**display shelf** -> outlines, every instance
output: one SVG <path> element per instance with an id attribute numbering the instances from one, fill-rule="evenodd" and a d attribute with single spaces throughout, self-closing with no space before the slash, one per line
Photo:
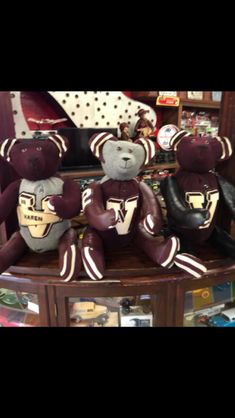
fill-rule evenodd
<path id="1" fill-rule="evenodd" d="M 203 326 L 216 327 L 220 326 L 229 327 L 235 327 L 235 280 L 219 284 L 209 287 L 205 287 L 201 289 L 196 289 L 192 291 L 187 291 L 185 294 L 184 326 Z"/>
<path id="2" fill-rule="evenodd" d="M 39 317 L 36 315 L 24 311 L 14 310 L 12 308 L 2 307 L 0 305 L 0 327 L 39 327 L 40 325 Z"/>
<path id="3" fill-rule="evenodd" d="M 96 177 L 101 177 L 105 175 L 103 170 L 102 169 L 99 169 L 95 170 L 88 170 L 74 171 L 60 172 L 61 177 L 69 177 L 75 179 L 85 178 Z M 146 167 L 144 171 L 155 170 L 171 169 L 178 168 L 178 163 L 176 162 L 167 162 L 165 163 L 159 163 L 153 164 L 148 167 Z"/>
<path id="4" fill-rule="evenodd" d="M 199 110 L 210 110 L 219 114 L 221 106 L 221 102 L 212 100 L 212 91 L 203 91 L 203 100 L 187 99 L 187 91 L 178 91 L 176 95 L 180 98 L 180 102 L 178 107 L 174 106 L 166 106 L 156 105 L 156 100 L 159 92 L 152 92 L 155 94 L 148 94 L 151 92 L 134 92 L 133 98 L 141 101 L 146 104 L 150 106 L 157 112 L 159 121 L 158 124 L 158 128 L 164 125 L 169 124 L 173 124 L 181 127 L 181 123 L 182 113 L 184 109 L 186 110 L 190 109 Z"/>
<path id="5" fill-rule="evenodd" d="M 210 100 L 211 101 L 201 100 L 183 99 L 180 103 L 182 107 L 203 108 L 202 109 L 206 108 L 207 109 L 220 109 L 221 105 L 220 102 L 218 102 Z"/>
<path id="6" fill-rule="evenodd" d="M 175 326 L 218 326 L 208 321 L 210 317 L 221 313 L 225 310 L 235 307 L 234 287 L 235 285 L 235 273 L 234 269 L 230 267 L 224 271 L 222 270 L 218 271 L 215 278 L 212 274 L 211 276 L 202 278 L 198 284 L 196 281 L 182 281 L 177 284 L 177 289 L 176 291 L 177 297 L 175 309 Z M 229 290 L 230 296 L 224 296 Z M 200 319 L 202 315 L 204 317 L 202 322 Z M 217 289 L 223 289 L 220 291 Z"/>
<path id="7" fill-rule="evenodd" d="M 0 274 L 0 286 L 2 297 L 0 295 L 0 309 L 8 309 L 12 316 L 19 314 L 22 314 L 22 318 L 23 323 L 28 323 L 34 326 L 50 326 L 47 288 L 44 281 L 43 283 L 37 275 L 37 279 L 34 283 L 31 279 L 30 268 L 28 268 L 28 275 L 17 274 L 17 275 L 12 274 L 8 271 Z M 11 301 L 8 297 L 8 303 L 4 302 L 4 293 L 10 294 Z M 18 304 L 18 308 L 13 308 Z M 23 309 L 19 310 L 20 305 Z"/>
<path id="8" fill-rule="evenodd" d="M 114 297 L 76 298 L 69 298 L 69 304 L 70 326 L 73 327 L 153 327 L 153 316 L 151 304 L 151 295 L 141 295 L 137 297 Z"/>
<path id="9" fill-rule="evenodd" d="M 177 161 L 173 162 L 165 163 L 158 163 L 154 165 L 152 165 L 148 168 L 147 166 L 145 169 L 145 171 L 163 170 L 168 169 L 175 169 L 179 168 L 179 165 Z"/>
<path id="10" fill-rule="evenodd" d="M 65 284 L 60 280 L 58 268 L 58 252 L 39 254 L 27 253 L 17 265 L 9 267 L 8 274 L 0 274 L 0 288 L 35 294 L 38 296 L 40 326 L 71 326 L 70 303 L 83 298 L 89 299 L 98 298 L 132 298 L 150 294 L 153 319 L 153 326 L 183 326 L 185 311 L 185 293 L 204 288 L 216 286 L 235 280 L 235 261 L 222 256 L 216 249 L 205 244 L 198 249 L 198 255 L 205 263 L 208 269 L 207 274 L 199 279 L 195 279 L 175 267 L 168 270 L 156 265 L 141 251 L 134 247 L 128 247 L 106 253 L 106 268 L 103 281 L 93 281 L 89 279 L 85 271 L 81 272 L 79 280 Z"/>
<path id="11" fill-rule="evenodd" d="M 235 261 L 227 258 L 223 258 L 214 248 L 204 245 L 201 249 L 199 256 L 203 259 L 208 269 L 208 273 L 202 279 L 195 279 L 175 267 L 169 270 L 163 269 L 162 267 L 154 265 L 146 256 L 135 248 L 128 248 L 112 252 L 106 254 L 107 266 L 103 280 L 96 282 L 89 280 L 85 272 L 82 272 L 80 281 L 64 284 L 60 282 L 55 282 L 55 301 L 57 308 L 57 322 L 59 326 L 71 326 L 70 309 L 71 298 L 130 297 L 144 295 L 151 295 L 151 301 L 153 308 L 153 326 L 172 326 L 179 325 L 176 320 L 178 318 L 183 326 L 184 311 L 179 304 L 178 297 L 179 288 L 187 284 L 195 286 L 196 288 L 201 287 L 201 283 L 210 283 L 214 285 L 232 280 L 235 280 Z M 182 297 L 182 302 L 184 308 L 184 298 Z"/>

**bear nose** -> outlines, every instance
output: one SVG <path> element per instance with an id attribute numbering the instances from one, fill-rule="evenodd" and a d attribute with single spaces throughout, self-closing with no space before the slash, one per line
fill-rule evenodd
<path id="1" fill-rule="evenodd" d="M 127 161 L 131 159 L 127 157 L 126 157 L 121 158 L 125 161 Z"/>
<path id="2" fill-rule="evenodd" d="M 39 157 L 31 157 L 29 160 L 30 164 L 34 166 L 36 162 L 37 163 L 39 161 L 38 158 Z"/>

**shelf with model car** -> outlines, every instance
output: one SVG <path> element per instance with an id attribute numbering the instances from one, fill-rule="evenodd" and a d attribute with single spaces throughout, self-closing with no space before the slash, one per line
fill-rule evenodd
<path id="1" fill-rule="evenodd" d="M 47 289 L 44 282 L 37 275 L 35 283 L 29 280 L 27 274 L 16 274 L 6 271 L 0 275 L 0 326 L 50 326 L 50 324 Z M 30 268 L 27 268 L 28 273 L 31 278 Z M 12 266 L 13 270 L 14 272 L 14 266 Z"/>
<path id="2" fill-rule="evenodd" d="M 95 298 L 69 298 L 70 323 L 71 327 L 153 327 L 153 316 L 151 306 L 151 295 L 141 295 L 138 297 L 109 297 L 103 298 L 99 297 Z"/>
<path id="3" fill-rule="evenodd" d="M 104 171 L 101 169 L 92 169 L 90 170 L 80 170 L 64 172 L 62 174 L 63 177 L 70 177 L 76 180 L 84 179 L 89 178 L 89 179 L 96 178 L 100 178 L 104 176 Z M 176 161 L 170 161 L 172 162 L 162 163 L 158 163 L 152 164 L 144 171 L 151 171 L 169 169 L 174 169 L 178 167 L 178 165 Z"/>
<path id="4" fill-rule="evenodd" d="M 227 264 L 231 263 L 219 274 L 207 276 L 200 279 L 200 283 L 196 280 L 180 280 L 176 286 L 176 293 L 175 315 L 174 326 L 197 327 L 235 327 L 235 271 L 233 271 L 233 259 L 227 259 Z M 235 227 L 233 222 L 231 231 L 231 235 L 235 236 Z M 203 245 L 199 251 L 201 258 L 203 251 Z"/>
<path id="5" fill-rule="evenodd" d="M 222 326 L 235 327 L 235 283 L 231 281 L 217 285 L 185 292 L 185 303 L 184 326 L 208 326 L 215 327 Z"/>
<path id="6" fill-rule="evenodd" d="M 35 319 L 40 318 L 40 325 L 61 326 L 120 326 L 121 316 L 121 307 L 130 308 L 129 314 L 133 314 L 138 319 L 144 319 L 142 313 L 147 314 L 146 310 L 141 311 L 138 307 L 144 305 L 151 309 L 152 321 L 152 326 L 172 326 L 195 325 L 197 320 L 196 315 L 201 316 L 203 309 L 210 309 L 213 314 L 219 313 L 219 309 L 228 310 L 234 306 L 234 300 L 228 293 L 234 291 L 235 273 L 235 266 L 233 260 L 224 257 L 213 248 L 205 245 L 200 248 L 200 258 L 204 260 L 209 270 L 207 275 L 199 279 L 195 279 L 186 273 L 182 273 L 176 268 L 167 271 L 161 267 L 156 266 L 148 257 L 139 250 L 130 248 L 109 252 L 107 256 L 107 264 L 104 279 L 97 282 L 89 279 L 83 270 L 78 281 L 69 283 L 60 282 L 56 252 L 44 254 L 26 254 L 17 264 L 9 269 L 10 275 L 0 275 L 1 289 L 10 289 L 30 294 L 37 294 L 40 308 L 39 315 L 31 312 Z M 95 321 L 96 313 L 106 316 L 99 323 Z M 208 295 L 208 289 L 216 287 L 213 298 Z M 136 326 L 148 326 L 147 322 L 143 323 L 136 321 Z M 0 307 L 9 310 L 10 304 Z M 89 307 L 82 302 L 93 302 Z M 194 302 L 192 302 L 192 294 L 194 290 Z M 141 296 L 147 298 L 141 300 Z M 203 313 L 208 315 L 208 311 Z M 12 311 L 20 314 L 18 311 Z M 42 286 L 42 290 L 38 289 Z"/>

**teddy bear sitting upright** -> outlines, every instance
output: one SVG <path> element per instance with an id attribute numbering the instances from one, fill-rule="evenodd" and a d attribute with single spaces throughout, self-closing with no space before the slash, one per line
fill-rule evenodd
<path id="1" fill-rule="evenodd" d="M 43 252 L 58 249 L 59 253 L 59 267 L 62 280 L 69 281 L 77 278 L 81 267 L 81 255 L 77 245 L 76 233 L 71 227 L 69 219 L 76 215 L 80 212 L 81 199 L 80 194 L 80 186 L 71 180 L 62 180 L 57 173 L 58 168 L 62 158 L 68 149 L 68 140 L 60 135 L 54 134 L 43 138 L 27 139 L 7 139 L 1 144 L 0 155 L 11 164 L 20 177 L 9 185 L 0 196 L 0 223 L 4 221 L 13 208 L 17 208 L 19 231 L 15 232 L 0 251 L 0 273 L 20 259 L 23 254 L 29 249 L 36 252 Z"/>
<path id="2" fill-rule="evenodd" d="M 161 185 L 161 190 L 166 203 L 169 227 L 169 234 L 175 233 L 179 237 L 181 242 L 185 247 L 187 252 L 208 240 L 219 248 L 221 252 L 231 257 L 235 258 L 235 240 L 224 230 L 218 225 L 218 214 L 223 205 L 227 205 L 234 220 L 235 218 L 235 187 L 214 171 L 216 164 L 229 158 L 232 154 L 232 147 L 228 138 L 224 137 L 199 136 L 191 135 L 182 129 L 176 133 L 170 140 L 170 148 L 176 151 L 176 157 L 179 163 L 180 168 L 174 176 L 164 179 Z"/>
<path id="3" fill-rule="evenodd" d="M 156 263 L 168 268 L 175 263 L 180 245 L 178 239 L 173 235 L 164 240 L 164 237 L 156 236 L 160 232 L 163 222 L 161 208 L 152 191 L 144 182 L 138 182 L 136 176 L 151 161 L 155 154 L 155 145 L 150 139 L 140 138 L 134 143 L 119 140 L 110 133 L 102 132 L 91 137 L 89 142 L 91 151 L 101 162 L 105 175 L 100 182 L 93 182 L 83 193 L 83 208 L 89 225 L 84 234 L 82 245 L 82 258 L 85 269 L 90 278 L 94 280 L 99 280 L 103 278 L 105 269 L 105 249 L 110 248 L 118 248 L 132 243 L 140 248 Z M 186 256 L 187 261 L 190 265 L 194 257 Z M 205 267 L 201 264 L 201 275 L 205 272 Z M 199 265 L 201 261 L 197 259 Z"/>

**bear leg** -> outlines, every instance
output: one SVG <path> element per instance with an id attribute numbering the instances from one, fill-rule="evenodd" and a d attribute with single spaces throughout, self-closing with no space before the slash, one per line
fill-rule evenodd
<path id="1" fill-rule="evenodd" d="M 71 227 L 63 234 L 59 241 L 59 248 L 58 246 L 59 254 L 59 263 L 60 275 L 63 281 L 67 282 L 77 279 L 81 270 L 81 254 L 80 250 L 78 246 L 78 241 L 76 233 Z"/>
<path id="2" fill-rule="evenodd" d="M 180 243 L 178 238 L 174 236 L 169 236 L 166 240 L 161 237 L 153 237 L 146 233 L 142 225 L 140 224 L 135 238 L 135 242 L 139 248 L 140 248 L 148 255 L 150 259 L 164 267 L 170 268 L 173 264 L 175 255 L 176 255 L 180 248 Z"/>
<path id="3" fill-rule="evenodd" d="M 96 231 L 92 228 L 88 227 L 85 232 L 82 243 L 82 258 L 85 269 L 89 277 L 93 280 L 99 280 L 103 278 L 105 268 L 104 253 L 102 241 Z"/>
<path id="4" fill-rule="evenodd" d="M 196 278 L 199 278 L 203 276 L 207 271 L 207 269 L 204 263 L 198 258 L 191 254 L 185 253 L 180 253 L 175 256 L 174 260 L 174 264 L 182 270 L 188 273 L 192 276 Z"/>

